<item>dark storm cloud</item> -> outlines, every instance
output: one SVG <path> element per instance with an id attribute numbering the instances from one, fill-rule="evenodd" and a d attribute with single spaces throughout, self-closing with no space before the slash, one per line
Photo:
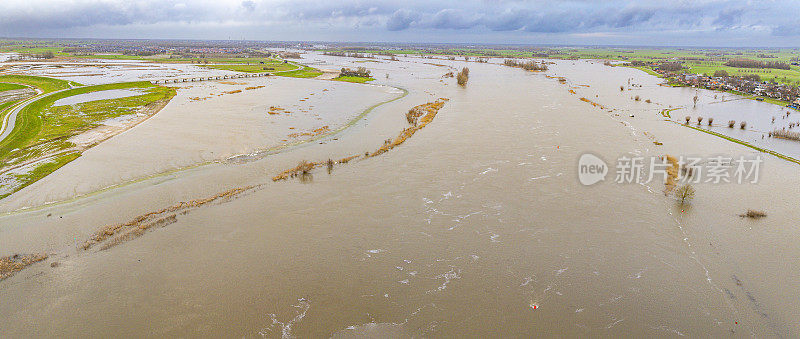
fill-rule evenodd
<path id="1" fill-rule="evenodd" d="M 94 32 L 91 27 L 128 27 L 149 32 L 158 31 L 158 27 L 180 27 L 180 33 L 190 36 L 210 26 L 225 28 L 229 33 L 243 28 L 258 29 L 280 27 L 283 32 L 293 32 L 299 36 L 315 30 L 336 30 L 356 37 L 364 33 L 404 35 L 436 31 L 439 37 L 482 34 L 486 36 L 537 34 L 560 36 L 594 34 L 612 34 L 616 36 L 638 36 L 649 35 L 653 37 L 704 32 L 732 38 L 757 40 L 758 36 L 800 37 L 800 31 L 795 23 L 800 9 L 793 0 L 751 1 L 727 0 L 617 0 L 601 1 L 579 0 L 555 1 L 533 0 L 334 0 L 31 0 L 1 0 L 0 5 L 0 35 L 27 36 L 69 34 L 73 32 Z M 99 29 L 96 34 L 101 35 L 105 30 Z"/>

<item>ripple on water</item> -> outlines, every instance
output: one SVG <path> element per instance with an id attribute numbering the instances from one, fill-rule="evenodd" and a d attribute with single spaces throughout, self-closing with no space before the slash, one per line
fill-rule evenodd
<path id="1" fill-rule="evenodd" d="M 269 326 L 263 329 L 258 332 L 262 337 L 266 337 L 280 333 L 281 338 L 293 338 L 292 332 L 293 326 L 300 322 L 305 316 L 311 305 L 305 298 L 298 299 L 298 304 L 292 305 L 296 310 L 296 315 L 291 319 L 285 322 L 279 321 L 275 313 L 268 314 L 272 322 Z"/>

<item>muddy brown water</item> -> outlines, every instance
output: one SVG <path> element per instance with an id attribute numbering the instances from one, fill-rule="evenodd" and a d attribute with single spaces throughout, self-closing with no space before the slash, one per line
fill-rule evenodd
<path id="1" fill-rule="evenodd" d="M 3 335 L 128 336 L 360 337 L 566 336 L 795 336 L 800 334 L 798 216 L 797 165 L 766 155 L 758 184 L 699 185 L 691 207 L 681 208 L 662 193 L 663 184 L 615 184 L 609 180 L 587 188 L 577 181 L 577 157 L 588 151 L 610 161 L 622 155 L 752 155 L 751 149 L 665 121 L 657 112 L 667 105 L 685 105 L 691 98 L 659 85 L 660 80 L 635 70 L 581 61 L 556 62 L 546 74 L 568 77 L 566 85 L 540 74 L 494 65 L 434 60 L 471 69 L 468 87 L 459 89 L 452 79 L 439 80 L 449 69 L 422 63 L 430 60 L 404 58 L 397 62 L 367 63 L 381 83 L 409 90 L 405 98 L 379 106 L 360 122 L 334 137 L 238 164 L 216 163 L 158 176 L 68 202 L 0 217 L 0 255 L 48 251 L 52 258 L 0 282 L 0 312 Z M 181 201 L 207 197 L 234 187 L 264 184 L 233 199 L 212 203 L 177 216 L 177 222 L 105 251 L 75 249 L 96 230 Z M 404 127 L 406 110 L 439 97 L 451 99 L 432 122 L 399 147 L 378 157 L 336 166 L 331 174 L 316 170 L 311 181 L 271 182 L 268 178 L 303 159 L 320 160 L 374 150 Z M 636 102 L 617 88 L 630 78 L 642 85 L 638 93 L 660 104 Z M 308 55 L 308 60 L 335 66 L 356 66 L 360 60 Z M 749 208 L 766 210 L 768 217 L 756 221 L 737 217 Z M 618 110 L 609 113 L 577 100 L 581 95 Z M 657 138 L 664 146 L 656 146 L 644 132 Z"/>

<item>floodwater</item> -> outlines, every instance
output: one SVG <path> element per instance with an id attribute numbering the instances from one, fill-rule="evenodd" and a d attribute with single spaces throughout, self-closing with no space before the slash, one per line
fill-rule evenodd
<path id="1" fill-rule="evenodd" d="M 134 90 L 124 89 L 117 89 L 115 90 L 109 90 L 80 94 L 63 98 L 55 101 L 52 106 L 75 105 L 92 101 L 103 100 L 116 99 L 140 95 L 144 92 Z"/>
<path id="2" fill-rule="evenodd" d="M 798 228 L 797 165 L 766 155 L 758 184 L 699 184 L 691 207 L 681 208 L 662 193 L 663 184 L 617 184 L 608 180 L 587 188 L 577 181 L 577 158 L 590 151 L 611 163 L 621 155 L 751 155 L 753 150 L 667 121 L 658 113 L 663 107 L 685 105 L 691 99 L 677 89 L 656 86 L 660 80 L 636 70 L 583 61 L 557 61 L 546 74 L 567 77 L 567 85 L 536 73 L 496 65 L 406 58 L 394 63 L 309 55 L 322 68 L 365 66 L 372 70 L 377 83 L 409 90 L 407 96 L 378 106 L 357 123 L 335 135 L 241 162 L 218 162 L 153 177 L 60 204 L 0 216 L 0 255 L 47 251 L 51 258 L 0 282 L 2 330 L 7 335 L 134 336 L 348 337 L 357 336 L 662 336 L 796 336 L 800 333 Z M 304 159 L 316 161 L 372 151 L 403 130 L 407 109 L 440 97 L 450 98 L 435 120 L 402 145 L 380 156 L 313 172 L 313 180 L 273 182 L 268 178 Z M 173 223 L 106 250 L 75 248 L 102 226 L 124 222 L 182 201 L 209 197 L 232 188 L 259 185 L 243 194 L 182 212 Z M 451 69 L 426 62 L 471 68 L 467 88 L 456 87 L 452 78 L 440 78 Z M 631 78 L 654 103 L 636 102 L 618 87 Z M 51 188 L 34 184 L 3 202 L 6 208 Z M 750 208 L 767 210 L 768 217 L 754 221 L 737 216 Z M 144 146 L 156 144 L 150 133 L 135 139 L 139 127 L 124 133 Z M 312 87 L 316 80 L 286 79 L 285 86 Z M 601 110 L 577 99 L 582 96 L 617 110 Z M 108 142 L 93 148 L 110 153 L 123 146 Z M 130 155 L 145 159 L 154 150 L 144 147 Z M 99 167 L 100 177 L 122 168 Z"/>
<path id="3" fill-rule="evenodd" d="M 50 77 L 77 82 L 86 85 L 92 85 L 136 81 L 148 81 L 170 79 L 178 79 L 202 76 L 221 76 L 235 74 L 235 72 L 211 69 L 189 64 L 170 64 L 150 63 L 134 60 L 130 61 L 124 60 L 109 60 L 100 59 L 75 62 L 51 63 L 53 62 L 9 63 L 10 71 L 21 72 L 32 75 Z"/>

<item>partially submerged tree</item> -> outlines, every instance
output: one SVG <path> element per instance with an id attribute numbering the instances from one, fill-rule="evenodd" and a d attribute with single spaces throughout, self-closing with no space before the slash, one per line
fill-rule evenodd
<path id="1" fill-rule="evenodd" d="M 675 195 L 680 204 L 683 205 L 690 202 L 694 198 L 695 190 L 692 186 L 688 184 L 684 184 L 675 190 Z"/>
<path id="2" fill-rule="evenodd" d="M 359 67 L 356 69 L 342 68 L 340 71 L 340 76 L 343 77 L 348 76 L 369 78 L 371 75 L 371 71 L 364 67 Z"/>
<path id="3" fill-rule="evenodd" d="M 456 75 L 457 84 L 461 86 L 465 86 L 469 78 L 469 69 L 465 67 Z"/>

